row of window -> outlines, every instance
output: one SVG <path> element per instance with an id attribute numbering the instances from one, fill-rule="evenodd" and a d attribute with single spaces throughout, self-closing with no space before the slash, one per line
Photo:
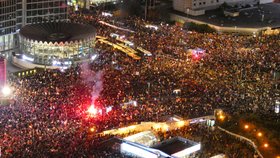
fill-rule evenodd
<path id="1" fill-rule="evenodd" d="M 27 18 L 27 21 L 25 22 L 30 23 L 37 23 L 51 21 L 65 19 L 67 18 L 67 15 L 65 14 L 60 14 L 62 15 L 57 15 L 47 16 L 37 17 Z"/>
<path id="2" fill-rule="evenodd" d="M 27 4 L 28 3 L 40 2 L 38 3 L 42 2 L 57 2 L 55 1 L 63 2 L 67 2 L 67 0 L 26 0 Z M 18 0 L 20 1 L 22 0 Z"/>
<path id="3" fill-rule="evenodd" d="M 17 3 L 16 8 L 18 9 L 16 10 L 22 9 L 22 4 L 21 3 Z"/>
<path id="4" fill-rule="evenodd" d="M 16 0 L 1 0 L 0 3 L 0 8 L 13 5 L 16 4 Z"/>
<path id="5" fill-rule="evenodd" d="M 9 13 L 11 14 L 1 15 L 0 13 L 0 22 L 10 20 L 12 20 L 16 18 L 16 15 L 13 13 Z"/>
<path id="6" fill-rule="evenodd" d="M 56 8 L 54 9 L 49 9 L 39 10 L 27 11 L 27 16 L 31 16 L 44 15 L 52 14 L 55 13 L 53 14 L 61 13 L 65 13 L 66 11 L 66 9 L 64 8 Z"/>
<path id="7" fill-rule="evenodd" d="M 33 11 L 32 13 L 28 13 L 27 22 L 28 23 L 36 22 L 40 22 L 40 20 L 36 20 L 44 17 L 43 19 L 66 19 L 66 13 L 65 11 L 55 12 L 55 14 L 50 14 L 47 12 L 44 13 L 46 14 L 42 14 L 42 11 Z M 16 18 L 14 14 L 13 16 L 0 16 L 0 28 L 3 28 L 13 26 L 17 23 L 22 23 L 22 17 L 20 16 Z M 47 16 L 44 16 L 45 15 Z M 39 16 L 41 17 L 38 17 Z M 31 18 L 28 18 L 29 17 Z"/>
<path id="8" fill-rule="evenodd" d="M 16 22 L 15 21 L 15 20 L 11 21 L 5 21 L 0 23 L 0 28 L 8 27 L 13 26 L 14 26 Z"/>
<path id="9" fill-rule="evenodd" d="M 205 0 L 204 2 L 193 3 L 193 6 L 197 6 L 197 3 L 200 7 L 202 5 L 206 5 L 206 4 Z M 214 2 L 214 0 L 211 0 L 211 4 L 215 3 Z M 216 3 L 219 3 L 221 1 L 217 0 L 216 1 Z M 193 1 L 196 2 L 196 0 Z"/>
<path id="10" fill-rule="evenodd" d="M 22 18 L 17 18 L 16 22 L 17 24 L 22 23 Z"/>
<path id="11" fill-rule="evenodd" d="M 16 6 L 14 5 L 15 6 L 1 7 L 0 8 L 0 15 L 10 13 L 16 11 Z"/>
<path id="12" fill-rule="evenodd" d="M 59 7 L 63 7 L 63 3 L 64 5 L 65 3 L 61 1 L 53 2 L 54 1 L 50 2 L 46 2 L 38 3 L 27 4 L 27 9 L 31 9 L 46 8 Z"/>
<path id="13" fill-rule="evenodd" d="M 15 32 L 16 32 L 16 27 L 12 26 L 12 27 L 1 29 L 0 27 L 0 36 L 3 35 L 9 34 Z"/>
<path id="14" fill-rule="evenodd" d="M 23 0 L 0 0 L 0 35 L 8 34 L 16 31 L 16 29 L 20 29 L 23 22 L 30 23 L 36 23 L 44 21 L 49 21 L 65 19 L 67 18 L 67 8 L 63 5 L 66 4 L 66 0 L 26 0 L 26 20 L 23 19 L 22 15 L 25 10 L 22 9 L 23 5 Z"/>

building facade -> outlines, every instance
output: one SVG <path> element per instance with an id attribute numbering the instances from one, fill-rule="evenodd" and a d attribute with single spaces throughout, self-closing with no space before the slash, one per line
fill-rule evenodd
<path id="1" fill-rule="evenodd" d="M 0 52 L 4 50 L 9 50 L 13 48 L 14 46 L 15 37 L 16 29 L 16 14 L 17 0 L 1 0 L 0 3 Z"/>
<path id="2" fill-rule="evenodd" d="M 258 4 L 270 3 L 274 1 L 272 0 L 174 0 L 173 3 L 173 9 L 178 11 L 183 12 L 187 14 L 194 15 L 201 15 L 205 13 L 205 10 L 209 10 L 218 8 L 220 6 L 224 3 L 231 4 L 229 5 L 234 5 L 238 4 L 240 5 L 255 4 L 260 3 Z"/>
<path id="3" fill-rule="evenodd" d="M 68 0 L 68 5 L 74 7 L 75 12 L 76 11 L 80 9 L 79 8 L 91 9 L 90 8 L 90 6 L 98 5 L 106 3 L 117 3 L 118 1 L 122 1 L 120 0 Z"/>
<path id="4" fill-rule="evenodd" d="M 38 23 L 52 21 L 62 21 L 67 19 L 67 0 L 1 0 L 0 3 L 0 52 L 10 51 L 18 46 L 18 40 L 17 33 L 19 29 L 28 24 L 34 23 Z"/>
<path id="5" fill-rule="evenodd" d="M 23 21 L 23 25 L 27 24 L 36 23 L 46 22 L 53 21 L 58 21 L 67 19 L 67 1 L 65 0 L 22 0 L 26 2 L 27 3 L 23 3 L 23 10 L 24 16 L 22 16 Z"/>
<path id="6" fill-rule="evenodd" d="M 22 67 L 26 67 L 27 64 L 29 64 L 28 68 L 35 64 L 39 65 L 54 66 L 55 69 L 57 66 L 64 67 L 70 67 L 73 63 L 87 59 L 90 59 L 93 54 L 93 49 L 95 41 L 96 32 L 94 27 L 90 25 L 66 22 L 47 22 L 45 23 L 31 24 L 23 27 L 19 32 L 20 46 L 20 56 L 16 56 L 23 61 L 16 64 Z M 20 64 L 25 61 L 24 65 Z"/>

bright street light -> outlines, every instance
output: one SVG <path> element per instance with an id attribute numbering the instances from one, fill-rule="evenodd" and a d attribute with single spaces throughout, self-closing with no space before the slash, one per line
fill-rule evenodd
<path id="1" fill-rule="evenodd" d="M 93 127 L 89 129 L 91 130 L 89 131 L 94 132 L 95 130 L 95 128 Z"/>
<path id="2" fill-rule="evenodd" d="M 223 120 L 225 117 L 222 115 L 220 115 L 219 118 L 221 120 Z"/>
<path id="3" fill-rule="evenodd" d="M 10 95 L 12 91 L 10 87 L 6 86 L 4 88 L 3 86 L 2 92 L 4 96 L 9 96 Z"/>

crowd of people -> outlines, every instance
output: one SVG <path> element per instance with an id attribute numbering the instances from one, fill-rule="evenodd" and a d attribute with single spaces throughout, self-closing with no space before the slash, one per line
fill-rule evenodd
<path id="1" fill-rule="evenodd" d="M 277 83 L 277 74 L 280 70 L 279 52 L 280 36 L 240 36 L 229 34 L 206 34 L 186 31 L 177 25 L 169 25 L 165 23 L 148 22 L 136 17 L 121 18 L 111 17 L 105 17 L 100 14 L 93 15 L 71 14 L 70 21 L 85 23 L 96 26 L 97 35 L 106 37 L 111 41 L 116 42 L 109 34 L 114 33 L 125 35 L 126 40 L 133 41 L 135 46 L 139 46 L 153 53 L 151 57 L 138 54 L 143 58 L 138 61 L 134 60 L 110 46 L 100 43 L 96 43 L 95 49 L 99 57 L 91 63 L 83 63 L 64 71 L 56 70 L 42 70 L 33 75 L 22 77 L 11 77 L 10 83 L 14 90 L 14 103 L 9 106 L 0 106 L 0 144 L 1 156 L 7 157 L 125 157 L 119 153 L 100 149 L 102 143 L 114 136 L 97 134 L 107 129 L 116 128 L 145 121 L 157 121 L 163 116 L 176 114 L 186 118 L 192 118 L 212 114 L 215 108 L 222 108 L 230 114 L 252 112 L 261 113 L 267 119 L 275 120 L 276 114 L 271 112 L 274 108 L 278 90 Z M 253 157 L 254 151 L 243 143 L 236 140 L 216 130 L 212 131 L 199 127 L 192 127 L 197 132 L 188 132 L 189 128 L 177 130 L 164 135 L 200 136 L 204 149 L 200 157 L 209 157 L 217 153 L 224 153 L 229 157 Z M 189 55 L 188 50 L 198 48 L 205 49 L 205 55 L 197 57 Z M 101 24 L 100 20 L 122 27 L 133 30 L 135 33 L 120 30 Z M 96 116 L 90 115 L 87 110 L 92 104 L 100 110 Z M 153 24 L 159 26 L 158 30 L 145 27 L 146 24 Z M 123 104 L 135 100 L 137 104 Z M 112 111 L 106 111 L 107 107 L 112 107 Z M 214 141 L 216 146 L 211 145 Z M 177 89 L 178 93 L 173 91 Z"/>
<path id="2" fill-rule="evenodd" d="M 192 140 L 201 143 L 201 152 L 197 153 L 196 157 L 203 157 L 208 158 L 214 155 L 218 155 L 222 153 L 227 156 L 230 157 L 234 158 L 243 157 L 258 157 L 257 153 L 255 151 L 252 146 L 248 145 L 248 143 L 244 141 L 240 141 L 240 140 L 234 137 L 232 137 L 226 134 L 222 131 L 218 129 L 211 127 L 210 128 L 204 125 L 198 124 L 192 124 L 194 125 L 184 126 L 184 127 L 169 131 L 165 132 L 159 132 L 157 133 L 161 140 L 166 140 L 166 139 L 178 136 Z M 221 148 L 222 145 L 225 148 Z"/>

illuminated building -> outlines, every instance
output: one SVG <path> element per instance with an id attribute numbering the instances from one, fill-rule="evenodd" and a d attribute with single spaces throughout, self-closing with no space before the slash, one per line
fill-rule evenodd
<path id="1" fill-rule="evenodd" d="M 43 66 L 49 66 L 49 68 L 68 67 L 72 64 L 78 61 L 85 59 L 89 59 L 93 50 L 95 39 L 95 28 L 89 25 L 80 24 L 76 23 L 60 22 L 51 22 L 49 23 L 43 23 L 27 25 L 21 29 L 19 33 L 20 41 L 20 55 L 14 58 L 13 62 L 23 67 L 30 68 L 38 67 Z"/>
<path id="2" fill-rule="evenodd" d="M 150 131 L 145 131 L 127 137 L 122 140 L 123 141 L 120 145 L 120 149 L 122 154 L 133 157 L 150 158 L 166 157 L 183 158 L 195 157 L 197 153 L 201 148 L 201 144 L 181 137 L 176 137 L 160 142 L 159 141 L 154 134 Z"/>
<path id="3" fill-rule="evenodd" d="M 15 37 L 16 29 L 16 9 L 17 0 L 1 0 L 0 3 L 0 45 L 0 52 L 7 50 L 13 49 L 15 45 L 15 41 L 16 35 Z"/>
<path id="4" fill-rule="evenodd" d="M 0 52 L 12 50 L 18 46 L 18 40 L 17 31 L 27 24 L 44 22 L 53 21 L 62 21 L 67 19 L 67 5 L 66 0 L 9 0 L 1 0 L 0 3 Z"/>
<path id="5" fill-rule="evenodd" d="M 178 11 L 195 16 L 205 14 L 205 11 L 215 9 L 219 7 L 224 3 L 232 4 L 249 5 L 260 3 L 261 4 L 270 3 L 274 1 L 272 0 L 174 0 L 173 3 L 173 8 Z"/>
<path id="6" fill-rule="evenodd" d="M 116 3 L 119 1 L 117 0 L 68 0 L 68 3 L 66 3 L 70 6 L 75 7 L 73 8 L 77 11 L 80 8 L 85 8 L 90 9 L 90 6 L 93 5 L 98 5 L 106 3 Z"/>
<path id="7" fill-rule="evenodd" d="M 24 15 L 22 16 L 23 22 L 23 26 L 27 24 L 36 23 L 46 22 L 55 21 L 60 21 L 65 20 L 68 18 L 67 15 L 67 0 L 23 0 L 23 13 Z"/>

